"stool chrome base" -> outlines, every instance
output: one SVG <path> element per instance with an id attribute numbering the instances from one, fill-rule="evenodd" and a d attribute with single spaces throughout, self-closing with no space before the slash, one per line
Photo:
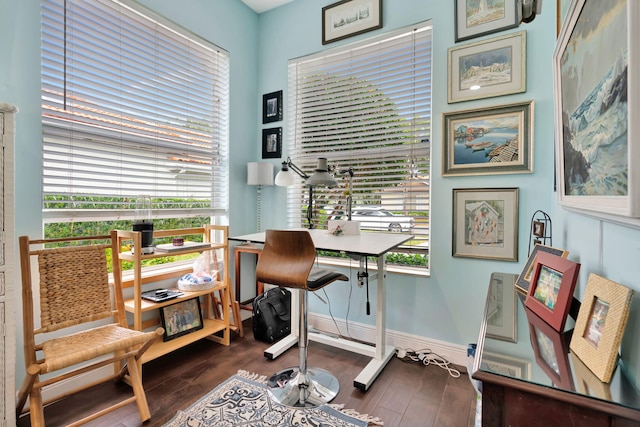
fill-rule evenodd
<path id="1" fill-rule="evenodd" d="M 319 368 L 307 368 L 306 381 L 300 373 L 299 369 L 296 367 L 282 370 L 273 375 L 269 380 L 267 384 L 268 395 L 274 401 L 283 405 L 293 407 L 315 407 L 330 402 L 338 394 L 339 388 L 339 383 L 336 377 L 326 370 Z"/>

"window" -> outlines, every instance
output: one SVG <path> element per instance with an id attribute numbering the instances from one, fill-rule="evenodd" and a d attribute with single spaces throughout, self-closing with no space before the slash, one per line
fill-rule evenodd
<path id="1" fill-rule="evenodd" d="M 203 221 L 226 216 L 228 205 L 228 110 L 229 56 L 227 52 L 131 2 L 111 0 L 47 0 L 42 2 L 42 51 L 43 213 L 45 223 L 132 220 L 136 196 L 143 194 L 152 196 L 154 217 L 159 218 L 197 217 Z"/>
<path id="2" fill-rule="evenodd" d="M 429 230 L 430 146 L 431 111 L 431 23 L 423 23 L 372 39 L 289 61 L 289 113 L 292 120 L 288 135 L 288 149 L 293 163 L 308 174 L 312 174 L 319 157 L 326 157 L 340 185 L 336 188 L 314 188 L 313 224 L 318 227 L 325 227 L 328 219 L 344 218 L 349 176 L 340 172 L 353 167 L 351 190 L 353 201 L 352 218 L 361 222 L 361 229 L 366 231 L 403 232 L 416 236 L 398 251 L 420 255 L 408 264 L 428 265 Z M 301 181 L 287 191 L 287 214 L 290 226 L 304 227 L 309 195 Z"/>

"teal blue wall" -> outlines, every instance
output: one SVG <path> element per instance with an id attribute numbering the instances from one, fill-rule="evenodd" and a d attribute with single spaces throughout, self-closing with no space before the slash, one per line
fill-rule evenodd
<path id="1" fill-rule="evenodd" d="M 568 248 L 572 260 L 582 263 L 577 296 L 582 295 L 589 272 L 595 272 L 640 291 L 640 231 L 568 212 L 558 205 L 553 190 L 553 147 L 554 135 L 552 59 L 556 30 L 555 2 L 545 2 L 542 16 L 514 31 L 527 30 L 527 93 L 448 105 L 447 100 L 447 49 L 454 46 L 453 3 L 436 0 L 384 0 L 383 5 L 384 27 L 375 34 L 431 19 L 434 27 L 433 74 L 433 134 L 431 276 L 427 278 L 389 274 L 387 298 L 388 313 L 387 326 L 392 330 L 461 345 L 476 341 L 490 274 L 494 271 L 519 273 L 527 257 L 530 220 L 535 210 L 542 209 L 553 217 L 554 246 Z M 258 16 L 238 0 L 141 0 L 143 4 L 229 51 L 231 56 L 230 193 L 230 224 L 232 235 L 255 231 L 256 191 L 246 185 L 246 162 L 261 159 L 261 94 L 283 89 L 287 96 L 287 60 L 369 37 L 371 33 L 325 46 L 321 45 L 321 8 L 335 0 L 298 0 Z M 0 0 L 0 100 L 17 106 L 16 202 L 17 234 L 38 235 L 41 231 L 40 147 L 39 0 Z M 534 174 L 442 178 L 441 113 L 518 102 L 530 99 L 535 100 L 534 151 Z M 520 187 L 519 259 L 517 263 L 451 257 L 452 193 L 453 188 L 485 188 L 490 187 Z M 262 198 L 262 228 L 284 226 L 284 188 L 266 187 Z M 640 338 L 637 327 L 640 307 L 636 296 L 623 345 L 623 356 L 629 360 L 633 372 L 640 373 Z M 375 319 L 364 314 L 365 290 L 355 288 L 351 297 L 349 320 L 374 325 Z M 335 317 L 344 318 L 347 312 L 348 286 L 327 287 Z M 328 315 L 327 307 L 312 297 L 313 311 Z M 18 382 L 25 370 L 18 356 Z M 289 115 L 285 108 L 283 127 L 288 125 Z"/>

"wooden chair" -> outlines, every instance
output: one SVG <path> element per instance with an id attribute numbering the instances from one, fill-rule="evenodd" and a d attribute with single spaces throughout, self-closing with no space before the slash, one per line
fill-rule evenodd
<path id="1" fill-rule="evenodd" d="M 114 365 L 113 374 L 67 392 L 65 396 L 112 379 L 119 380 L 126 378 L 133 390 L 133 396 L 75 422 L 69 425 L 80 425 L 130 403 L 136 402 L 142 423 L 151 418 L 142 383 L 138 360 L 154 341 L 163 335 L 163 328 L 158 328 L 152 332 L 139 332 L 128 328 L 121 291 L 117 284 L 113 293 L 109 284 L 107 254 L 108 249 L 117 252 L 115 231 L 111 235 L 90 237 L 30 240 L 28 236 L 19 237 L 22 277 L 24 352 L 26 375 L 19 391 L 15 413 L 21 414 L 28 396 L 31 422 L 32 427 L 44 426 L 43 398 L 42 393 L 43 388 L 108 365 Z M 35 318 L 34 305 L 39 300 L 39 319 Z M 39 276 L 39 286 L 35 286 L 32 274 Z M 40 298 L 34 298 L 34 293 L 38 293 Z"/>
<path id="2" fill-rule="evenodd" d="M 272 399 L 284 405 L 298 407 L 311 407 L 330 402 L 339 392 L 339 382 L 331 373 L 324 369 L 307 367 L 308 327 L 308 292 L 317 290 L 337 280 L 348 281 L 348 277 L 340 273 L 315 266 L 316 250 L 310 234 L 305 230 L 267 230 L 265 244 L 256 268 L 256 277 L 258 281 L 282 287 L 298 289 L 300 294 L 298 339 L 299 355 L 299 366 L 282 370 L 271 377 L 267 385 L 268 393 Z"/>

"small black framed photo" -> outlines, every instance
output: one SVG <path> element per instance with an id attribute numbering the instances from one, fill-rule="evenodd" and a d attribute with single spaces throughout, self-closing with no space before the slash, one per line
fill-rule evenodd
<path id="1" fill-rule="evenodd" d="M 268 123 L 280 121 L 283 119 L 283 110 L 282 106 L 283 90 L 274 92 L 263 95 L 263 124 Z"/>
<path id="2" fill-rule="evenodd" d="M 282 152 L 282 128 L 280 127 L 278 128 L 271 128 L 262 130 L 262 159 L 271 158 L 281 158 Z"/>
<path id="3" fill-rule="evenodd" d="M 160 313 L 162 325 L 165 331 L 163 338 L 165 342 L 203 328 L 203 318 L 201 310 L 199 298 L 193 298 L 160 308 Z"/>

